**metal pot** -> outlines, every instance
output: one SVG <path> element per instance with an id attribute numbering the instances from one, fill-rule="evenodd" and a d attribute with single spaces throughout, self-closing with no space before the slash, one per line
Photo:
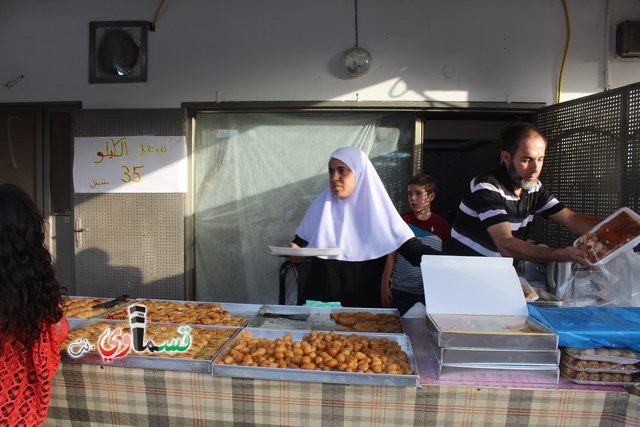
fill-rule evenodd
<path id="1" fill-rule="evenodd" d="M 572 271 L 573 263 L 569 262 L 557 262 L 541 263 L 525 261 L 522 268 L 521 273 L 534 288 L 544 288 L 555 295 L 558 288 L 571 277 Z"/>
<path id="2" fill-rule="evenodd" d="M 550 291 L 555 294 L 557 289 L 570 278 L 572 273 L 573 263 L 571 262 L 548 262 L 546 269 L 546 277 L 547 285 Z"/>

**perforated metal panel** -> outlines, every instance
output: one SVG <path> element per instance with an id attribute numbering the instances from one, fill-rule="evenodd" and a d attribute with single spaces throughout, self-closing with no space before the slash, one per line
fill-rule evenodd
<path id="1" fill-rule="evenodd" d="M 186 194 L 176 193 L 154 193 L 144 194 L 102 193 L 98 194 L 75 194 L 74 203 L 75 250 L 76 254 L 75 267 L 76 294 L 83 295 L 114 297 L 125 293 L 133 297 L 172 299 L 185 299 L 185 265 L 184 261 Z M 184 135 L 185 127 L 182 110 L 82 110 L 75 117 L 75 136 L 105 136 L 120 135 L 133 136 L 150 135 L 167 136 Z"/>
<path id="2" fill-rule="evenodd" d="M 626 206 L 638 211 L 640 190 L 638 117 L 640 84 L 635 85 L 540 109 L 537 115 L 537 125 L 549 140 L 541 180 L 552 193 L 568 207 L 575 211 L 594 215 L 600 218 L 606 217 L 622 206 Z M 532 239 L 557 247 L 568 246 L 577 237 L 564 228 L 550 221 L 537 219 L 534 223 Z"/>
<path id="3" fill-rule="evenodd" d="M 625 169 L 625 178 L 623 182 L 623 205 L 627 206 L 638 212 L 640 211 L 640 84 L 629 89 L 628 94 L 628 125 L 627 134 L 626 157 L 624 165 Z"/>

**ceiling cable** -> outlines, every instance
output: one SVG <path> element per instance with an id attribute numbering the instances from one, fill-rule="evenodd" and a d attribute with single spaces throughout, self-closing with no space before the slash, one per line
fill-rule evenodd
<path id="1" fill-rule="evenodd" d="M 355 47 L 358 47 L 359 45 L 358 34 L 358 0 L 354 0 L 355 10 L 354 14 L 355 20 Z"/>
<path id="2" fill-rule="evenodd" d="M 157 20 L 161 9 L 163 5 L 165 2 L 165 0 L 161 0 L 156 10 L 152 21 L 149 26 L 149 30 L 151 31 L 155 31 L 156 27 Z"/>
<path id="3" fill-rule="evenodd" d="M 557 89 L 556 103 L 560 103 L 560 101 L 562 90 L 562 81 L 564 69 L 565 64 L 570 42 L 571 34 L 571 29 L 569 16 L 569 12 L 567 7 L 566 0 L 562 0 L 563 7 L 566 26 L 566 38 L 564 51 L 562 61 L 558 78 Z"/>

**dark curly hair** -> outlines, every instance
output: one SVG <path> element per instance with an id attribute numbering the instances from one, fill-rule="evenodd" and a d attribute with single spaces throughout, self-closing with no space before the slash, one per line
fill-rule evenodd
<path id="1" fill-rule="evenodd" d="M 14 338 L 28 348 L 37 340 L 43 331 L 59 321 L 63 317 L 62 299 L 66 289 L 61 287 L 56 277 L 51 255 L 44 243 L 45 234 L 44 221 L 36 205 L 25 192 L 15 185 L 1 183 L 0 188 L 0 338 Z"/>

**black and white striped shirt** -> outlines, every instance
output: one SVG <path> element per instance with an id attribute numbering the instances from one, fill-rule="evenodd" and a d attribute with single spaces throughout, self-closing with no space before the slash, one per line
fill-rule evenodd
<path id="1" fill-rule="evenodd" d="M 563 209 L 564 205 L 549 193 L 539 181 L 534 189 L 530 191 L 522 190 L 520 197 L 515 194 L 513 185 L 505 166 L 501 166 L 491 174 L 477 176 L 471 180 L 469 187 L 463 196 L 452 227 L 451 238 L 445 245 L 445 253 L 452 255 L 492 256 L 500 256 L 498 249 L 487 231 L 489 226 L 508 221 L 514 237 L 526 240 L 532 222 L 535 214 L 539 214 L 545 217 L 555 214 Z"/>

